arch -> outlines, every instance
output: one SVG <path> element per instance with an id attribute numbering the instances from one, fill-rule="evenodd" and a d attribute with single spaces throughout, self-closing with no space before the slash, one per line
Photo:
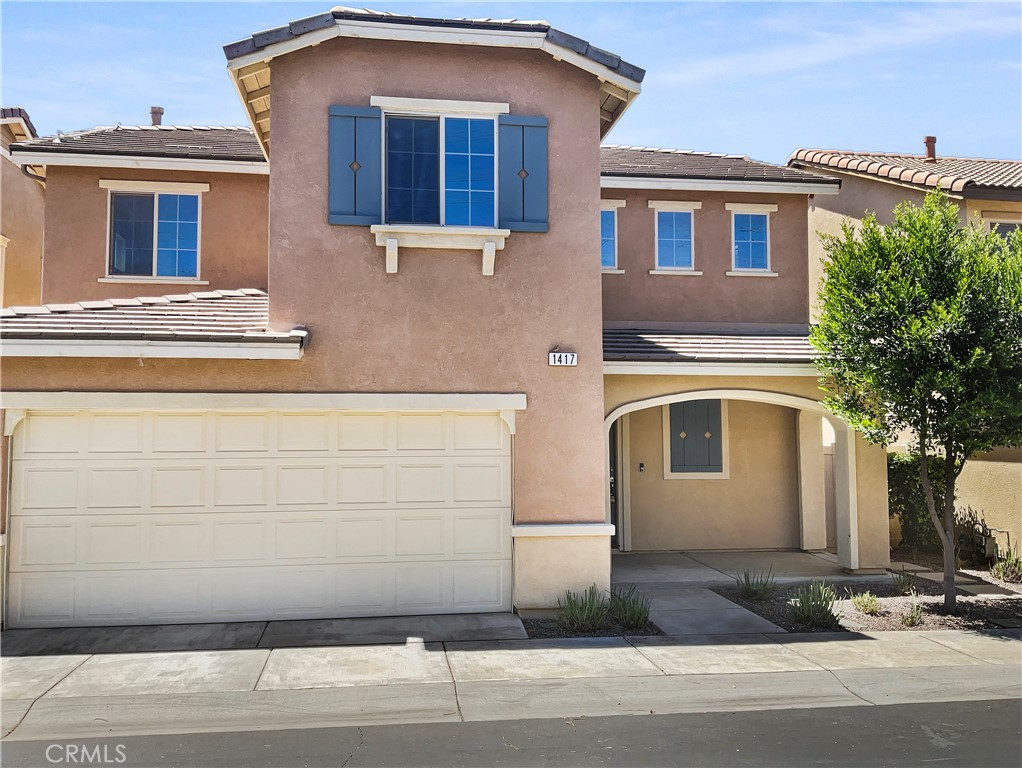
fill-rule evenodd
<path id="1" fill-rule="evenodd" d="M 716 388 L 683 391 L 632 401 L 616 407 L 607 414 L 604 421 L 605 465 L 605 476 L 609 478 L 610 469 L 609 440 L 611 425 L 621 417 L 635 411 L 687 401 L 708 399 L 741 400 L 781 406 L 822 417 L 833 427 L 835 435 L 834 462 L 835 497 L 838 551 L 839 563 L 848 570 L 856 570 L 859 566 L 858 527 L 857 512 L 855 431 L 849 424 L 832 413 L 819 401 L 802 396 L 762 390 L 731 388 Z M 611 511 L 609 481 L 606 488 L 606 519 L 609 524 Z"/>

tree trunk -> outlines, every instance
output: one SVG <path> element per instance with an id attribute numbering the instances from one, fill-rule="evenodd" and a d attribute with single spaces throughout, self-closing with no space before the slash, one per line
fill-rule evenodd
<path id="1" fill-rule="evenodd" d="M 944 570 L 943 586 L 944 590 L 944 606 L 947 613 L 957 614 L 957 600 L 955 580 L 957 540 L 955 534 L 955 510 L 954 505 L 957 474 L 954 465 L 949 462 L 945 467 L 946 478 L 944 514 L 944 524 L 946 535 L 943 554 Z"/>

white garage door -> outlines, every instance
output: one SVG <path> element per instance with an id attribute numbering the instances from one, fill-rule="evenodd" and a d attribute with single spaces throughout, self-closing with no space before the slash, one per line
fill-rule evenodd
<path id="1" fill-rule="evenodd" d="M 510 434 L 497 413 L 207 412 L 30 412 L 16 433 L 13 458 L 10 545 L 9 618 L 11 626 L 73 626 L 505 611 L 511 608 Z"/>

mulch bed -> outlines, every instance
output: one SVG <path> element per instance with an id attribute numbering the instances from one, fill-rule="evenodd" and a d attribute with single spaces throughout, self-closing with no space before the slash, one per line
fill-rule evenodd
<path id="1" fill-rule="evenodd" d="M 715 592 L 783 628 L 795 632 L 852 631 L 895 631 L 997 628 L 987 619 L 1022 619 L 1022 599 L 1013 597 L 997 598 L 981 598 L 958 593 L 958 614 L 947 615 L 943 609 L 942 585 L 915 577 L 916 601 L 921 607 L 923 614 L 921 623 L 913 627 L 906 627 L 901 620 L 911 607 L 914 598 L 897 594 L 893 582 L 889 579 L 858 583 L 848 587 L 856 592 L 870 591 L 880 599 L 881 611 L 876 617 L 857 612 L 848 599 L 845 586 L 834 586 L 839 599 L 834 608 L 849 623 L 858 626 L 850 627 L 820 628 L 801 624 L 796 621 L 793 608 L 789 603 L 798 589 L 797 585 L 780 586 L 772 599 L 760 602 L 744 598 L 736 587 L 712 588 Z"/>
<path id="2" fill-rule="evenodd" d="M 663 633 L 653 622 L 649 622 L 642 629 L 629 629 L 609 619 L 599 631 L 588 633 L 577 633 L 569 632 L 560 627 L 556 619 L 525 619 L 523 623 L 528 634 L 529 638 L 570 638 L 593 637 L 615 637 L 644 635 L 649 636 L 662 635 Z"/>

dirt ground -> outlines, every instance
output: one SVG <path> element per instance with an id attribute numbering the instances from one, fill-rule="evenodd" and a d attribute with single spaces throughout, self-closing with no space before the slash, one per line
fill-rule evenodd
<path id="1" fill-rule="evenodd" d="M 855 593 L 869 591 L 878 597 L 881 606 L 879 615 L 871 616 L 859 612 L 852 606 L 846 587 L 835 587 L 838 597 L 834 610 L 845 620 L 841 628 L 850 631 L 901 631 L 947 629 L 968 629 L 997 628 L 989 619 L 1012 619 L 1022 621 L 1022 597 L 982 598 L 958 593 L 958 614 L 950 615 L 944 611 L 942 585 L 913 577 L 916 596 L 899 595 L 891 578 L 879 578 L 873 582 L 857 584 L 853 589 Z M 803 625 L 796 621 L 791 603 L 798 586 L 783 586 L 768 600 L 760 602 L 744 598 L 736 587 L 715 587 L 714 591 L 789 631 L 807 632 L 820 631 L 833 631 L 833 628 L 823 628 Z M 906 626 L 901 619 L 911 610 L 914 601 L 922 608 L 922 621 L 914 626 Z"/>
<path id="2" fill-rule="evenodd" d="M 588 637 L 614 637 L 648 635 L 661 635 L 664 633 L 654 624 L 649 621 L 643 629 L 628 629 L 608 619 L 603 628 L 595 632 L 589 633 L 575 633 L 569 632 L 560 627 L 556 619 L 527 619 L 522 621 L 530 638 L 565 638 Z"/>

